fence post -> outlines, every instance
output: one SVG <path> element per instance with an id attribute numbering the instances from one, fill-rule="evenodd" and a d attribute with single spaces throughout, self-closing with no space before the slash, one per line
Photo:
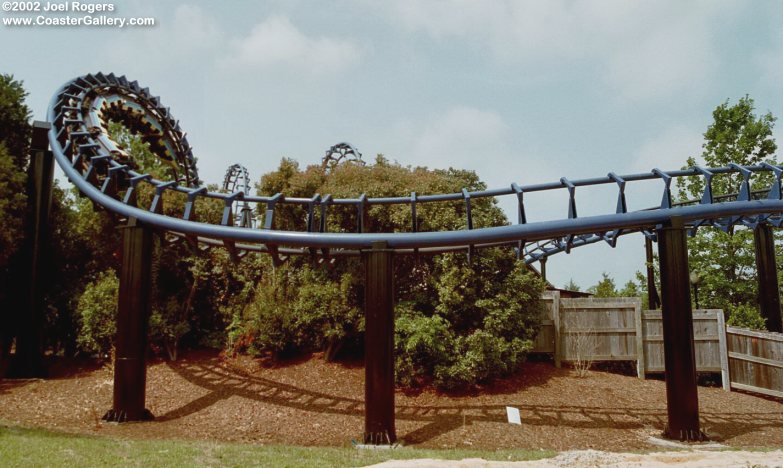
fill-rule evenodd
<path id="1" fill-rule="evenodd" d="M 33 125 L 33 132 L 31 142 L 31 155 L 28 169 L 27 188 L 27 210 L 25 222 L 25 237 L 20 254 L 21 264 L 21 287 L 19 291 L 9 293 L 21 295 L 19 310 L 21 316 L 18 320 L 16 352 L 8 373 L 17 377 L 41 377 L 44 373 L 43 356 L 44 295 L 46 286 L 49 282 L 46 278 L 48 269 L 46 263 L 49 253 L 49 220 L 53 182 L 54 158 L 49 149 L 48 132 L 51 127 L 47 122 L 36 121 Z"/>
<path id="2" fill-rule="evenodd" d="M 755 258 L 757 267 L 758 289 L 758 299 L 761 316 L 765 318 L 767 329 L 773 332 L 783 332 L 783 322 L 781 322 L 781 307 L 773 233 L 770 225 L 763 223 L 754 228 L 755 252 Z"/>
<path id="3" fill-rule="evenodd" d="M 365 444 L 393 444 L 396 440 L 395 422 L 394 367 L 394 315 L 393 298 L 394 294 L 393 273 L 393 252 L 385 242 L 374 242 L 371 249 L 365 252 L 365 429 L 363 438 Z"/>
<path id="4" fill-rule="evenodd" d="M 719 347 L 722 383 L 723 390 L 729 391 L 731 390 L 731 386 L 728 359 L 728 352 L 725 319 L 723 310 L 715 310 L 716 315 L 718 331 Z"/>
<path id="5" fill-rule="evenodd" d="M 683 440 L 704 440 L 704 434 L 700 431 L 697 383 L 693 338 L 693 322 L 690 293 L 687 241 L 683 220 L 679 217 L 672 217 L 668 224 L 657 229 L 661 282 L 662 317 L 664 341 L 664 353 L 668 422 L 665 433 L 667 437 Z"/>
<path id="6" fill-rule="evenodd" d="M 151 271 L 153 242 L 151 229 L 141 224 L 134 218 L 130 218 L 127 225 L 123 228 L 123 248 L 119 287 L 113 396 L 113 407 L 103 416 L 104 420 L 121 422 L 153 419 L 152 415 L 145 407 L 147 334 L 150 311 Z"/>
<path id="7" fill-rule="evenodd" d="M 554 359 L 556 368 L 560 368 L 562 364 L 562 337 L 561 332 L 560 299 L 560 291 L 554 290 L 552 297 L 552 317 L 553 323 L 554 345 Z"/>
<path id="8" fill-rule="evenodd" d="M 635 302 L 635 317 L 636 339 L 637 363 L 637 374 L 639 379 L 644 379 L 646 374 L 645 371 L 644 337 L 643 314 L 641 304 L 640 302 Z"/>

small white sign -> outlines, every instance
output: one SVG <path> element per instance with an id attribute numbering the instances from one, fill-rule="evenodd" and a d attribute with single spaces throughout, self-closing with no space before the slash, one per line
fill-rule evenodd
<path id="1" fill-rule="evenodd" d="M 521 418 L 519 409 L 512 407 L 506 407 L 508 422 L 511 424 L 516 424 L 521 425 Z"/>

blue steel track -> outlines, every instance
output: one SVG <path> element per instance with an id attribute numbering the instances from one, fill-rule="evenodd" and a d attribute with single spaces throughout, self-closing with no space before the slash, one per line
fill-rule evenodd
<path id="1" fill-rule="evenodd" d="M 783 221 L 783 198 L 781 194 L 781 167 L 768 164 L 711 168 L 696 167 L 670 171 L 655 169 L 646 173 L 619 175 L 612 173 L 600 177 L 526 185 L 513 183 L 506 187 L 470 192 L 438 194 L 412 194 L 398 197 L 372 198 L 360 193 L 354 198 L 335 199 L 328 195 L 309 198 L 293 198 L 278 194 L 252 196 L 244 189 L 230 193 L 209 191 L 200 183 L 191 149 L 179 124 L 155 96 L 136 82 L 110 74 L 97 73 L 82 76 L 66 82 L 53 96 L 48 111 L 50 146 L 57 162 L 71 182 L 94 203 L 123 218 L 135 218 L 144 225 L 211 246 L 224 246 L 241 253 L 256 251 L 277 255 L 310 254 L 316 249 L 333 256 L 356 255 L 381 240 L 397 253 L 436 253 L 501 245 L 515 246 L 519 256 L 529 263 L 572 248 L 604 241 L 614 246 L 619 236 L 641 232 L 652 236 L 656 227 L 668 224 L 673 217 L 679 217 L 692 231 L 705 225 L 727 230 L 736 225 L 752 227 L 763 221 L 779 227 Z M 172 166 L 176 181 L 163 181 L 135 171 L 123 151 L 107 134 L 108 120 L 119 120 L 145 137 L 160 158 Z M 465 203 L 466 229 L 419 233 L 416 207 L 421 204 L 456 201 Z M 471 201 L 479 198 L 512 196 L 517 206 L 517 224 L 473 229 Z M 407 205 L 411 213 L 410 232 L 363 232 L 367 208 L 374 205 Z M 560 219 L 536 222 L 527 220 L 524 196 L 530 193 L 563 190 L 568 194 L 567 216 Z M 607 184 L 616 186 L 618 202 L 604 214 L 581 217 L 577 215 L 576 191 Z M 657 179 L 661 183 L 662 201 L 658 208 L 628 212 L 625 194 L 626 185 Z M 313 223 L 317 211 L 325 218 L 331 205 L 355 207 L 358 227 L 354 233 L 326 233 L 325 223 Z M 306 208 L 308 230 L 296 231 L 275 230 L 275 209 L 284 205 L 296 205 Z M 705 188 L 702 198 L 687 204 L 674 204 L 672 200 L 673 181 L 693 177 L 702 179 Z M 223 201 L 224 214 L 221 224 L 210 224 L 193 220 L 194 205 L 207 198 Z M 727 199 L 712 196 L 712 178 L 723 174 L 734 174 L 739 182 L 739 193 Z M 165 216 L 160 207 L 166 192 L 179 192 L 186 195 L 187 203 L 181 217 Z M 238 226 L 229 214 L 236 213 L 239 203 L 265 215 L 259 226 Z M 151 207 L 136 207 L 134 193 L 142 183 L 153 188 L 155 195 Z M 761 173 L 772 174 L 772 185 L 760 195 L 752 190 L 752 184 Z M 117 185 L 126 188 L 122 197 L 117 194 Z"/>

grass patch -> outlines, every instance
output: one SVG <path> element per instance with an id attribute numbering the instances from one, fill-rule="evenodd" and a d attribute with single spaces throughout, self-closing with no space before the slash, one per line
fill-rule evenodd
<path id="1" fill-rule="evenodd" d="M 126 466 L 224 466 L 329 467 L 360 466 L 377 463 L 392 459 L 405 459 L 424 458 L 447 459 L 481 458 L 489 460 L 518 461 L 548 458 L 557 454 L 551 451 L 511 450 L 487 451 L 465 450 L 430 450 L 407 448 L 392 450 L 357 450 L 353 448 L 325 447 L 270 446 L 173 440 L 132 440 L 70 434 L 37 429 L 0 425 L 0 458 L 3 466 L 101 466 L 122 464 Z"/>

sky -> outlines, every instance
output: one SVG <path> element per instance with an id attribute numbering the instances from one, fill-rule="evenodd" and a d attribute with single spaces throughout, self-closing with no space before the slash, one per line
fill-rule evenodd
<path id="1" fill-rule="evenodd" d="M 254 180 L 277 167 L 282 156 L 294 158 L 303 166 L 319 163 L 326 149 L 338 142 L 349 141 L 370 161 L 379 153 L 404 165 L 472 169 L 492 188 L 570 179 L 681 168 L 689 156 L 699 157 L 704 134 L 718 105 L 750 94 L 759 112 L 783 116 L 783 1 L 660 1 L 390 0 L 178 2 L 165 0 L 117 0 L 112 12 L 92 14 L 118 18 L 153 17 L 154 27 L 63 26 L 0 26 L 0 70 L 24 82 L 35 119 L 44 120 L 49 99 L 61 84 L 78 75 L 101 71 L 127 75 L 160 96 L 186 131 L 198 159 L 200 178 L 218 184 L 230 163 L 244 164 Z M 606 245 L 589 246 L 553 256 L 547 264 L 548 280 L 561 287 L 572 278 L 583 289 L 596 283 L 605 271 L 621 286 L 644 266 L 644 240 L 639 234 L 620 239 L 615 250 Z M 527 196 L 528 221 L 567 217 L 565 193 Z M 576 190 L 579 216 L 614 212 L 616 192 L 609 188 Z M 660 203 L 662 184 L 628 185 L 629 209 L 643 209 Z M 48 18 L 86 15 L 72 11 L 40 14 Z M 32 16 L 39 14 L 0 12 L 0 18 Z M 510 199 L 500 204 L 512 214 L 514 205 Z"/>

